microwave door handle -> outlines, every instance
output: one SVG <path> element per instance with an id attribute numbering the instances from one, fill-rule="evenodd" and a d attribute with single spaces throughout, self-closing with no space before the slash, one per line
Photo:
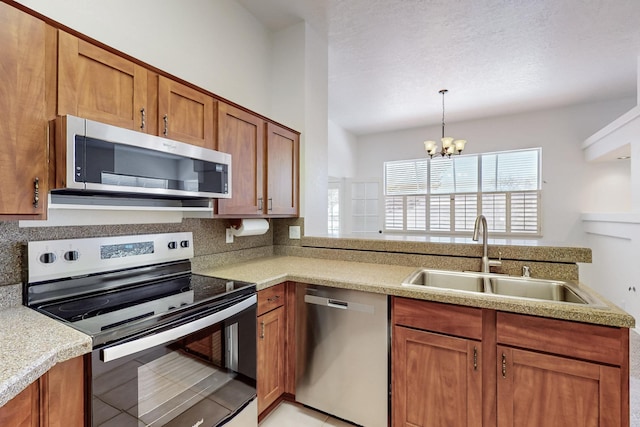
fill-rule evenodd
<path id="1" fill-rule="evenodd" d="M 197 331 L 220 322 L 239 313 L 257 303 L 257 295 L 252 296 L 232 306 L 210 315 L 159 333 L 147 336 L 128 342 L 106 348 L 101 351 L 101 360 L 106 363 L 145 350 L 176 340 Z"/>

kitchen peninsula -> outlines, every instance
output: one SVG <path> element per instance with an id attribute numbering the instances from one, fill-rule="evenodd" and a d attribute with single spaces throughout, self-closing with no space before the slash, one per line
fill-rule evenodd
<path id="1" fill-rule="evenodd" d="M 498 313 L 498 326 L 501 316 L 516 316 L 515 320 L 522 318 L 541 319 L 543 330 L 551 325 L 552 329 L 567 325 L 583 325 L 618 333 L 622 340 L 617 343 L 623 380 L 628 377 L 628 328 L 634 327 L 634 318 L 609 303 L 607 307 L 588 307 L 577 304 L 566 304 L 531 300 L 527 301 L 506 299 L 498 296 L 463 294 L 440 289 L 418 289 L 401 286 L 402 281 L 418 267 L 424 267 L 462 271 L 478 269 L 481 247 L 473 243 L 393 242 L 382 240 L 344 239 L 304 237 L 300 240 L 289 240 L 283 237 L 291 220 L 284 220 L 274 227 L 274 245 L 268 248 L 242 250 L 235 252 L 198 256 L 193 259 L 194 272 L 257 283 L 259 293 L 283 282 L 295 291 L 295 283 L 314 284 L 391 295 L 394 306 L 405 300 L 432 305 L 425 306 L 431 313 L 448 312 L 447 307 L 475 310 L 479 313 Z M 17 305 L 13 287 L 7 286 L 3 290 L 13 294 L 13 301 L 3 314 L 7 320 L 2 326 L 5 338 L 13 336 L 17 342 L 5 342 L 0 355 L 3 360 L 14 360 L 18 364 L 8 363 L 0 397 L 5 402 L 16 396 L 22 390 L 14 384 L 26 385 L 56 363 L 91 350 L 85 340 L 79 340 L 73 333 L 56 341 L 52 346 L 48 364 L 42 364 L 40 353 L 17 360 L 11 356 L 17 354 L 16 349 L 28 354 L 29 344 L 8 333 L 18 327 L 24 315 L 43 317 Z M 529 265 L 534 276 L 577 281 L 577 262 L 590 262 L 589 249 L 546 246 L 490 245 L 490 258 L 501 256 L 504 270 L 520 271 L 523 264 Z M 571 349 L 576 343 L 568 340 L 561 346 Z M 607 346 L 618 341 L 609 334 Z M 621 411 L 629 412 L 623 398 Z M 44 328 L 42 333 L 46 335 L 54 330 Z M 45 317 L 42 324 L 53 326 Z M 21 313 L 11 322 L 13 314 Z M 56 324 L 56 328 L 69 329 Z M 565 351 L 556 349 L 554 353 Z"/>

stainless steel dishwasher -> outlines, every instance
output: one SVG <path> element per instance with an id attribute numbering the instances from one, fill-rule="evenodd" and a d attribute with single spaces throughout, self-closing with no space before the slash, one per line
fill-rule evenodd
<path id="1" fill-rule="evenodd" d="M 296 349 L 297 354 L 296 373 L 296 400 L 308 406 L 360 425 L 368 427 L 386 427 L 388 423 L 389 386 L 388 373 L 388 307 L 387 296 L 365 292 L 309 285 L 296 288 Z"/>

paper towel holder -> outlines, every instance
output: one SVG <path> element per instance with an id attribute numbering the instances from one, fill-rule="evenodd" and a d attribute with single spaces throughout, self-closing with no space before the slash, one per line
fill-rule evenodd
<path id="1" fill-rule="evenodd" d="M 270 220 L 261 218 L 254 218 L 250 219 L 235 219 L 229 220 L 229 227 L 226 228 L 226 243 L 234 243 L 234 237 L 240 237 L 250 235 L 258 235 L 263 234 L 267 232 L 269 228 L 269 224 Z M 258 223 L 258 230 L 251 231 L 246 234 L 243 226 L 246 220 L 247 224 L 249 222 Z"/>

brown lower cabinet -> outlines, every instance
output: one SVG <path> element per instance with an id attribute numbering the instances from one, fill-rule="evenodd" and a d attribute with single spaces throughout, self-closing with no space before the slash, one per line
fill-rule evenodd
<path id="1" fill-rule="evenodd" d="M 569 426 L 629 426 L 628 329 L 567 321 L 395 297 L 392 304 L 392 426 L 430 426 L 434 425 L 519 427 L 526 426 L 564 427 Z"/>
<path id="2" fill-rule="evenodd" d="M 295 293 L 295 283 L 285 282 L 258 292 L 257 325 L 257 390 L 258 412 L 261 419 L 284 398 L 293 396 L 295 368 L 293 357 L 295 353 L 293 338 L 293 300 Z"/>
<path id="3" fill-rule="evenodd" d="M 53 367 L 45 374 L 30 385 L 13 399 L 0 408 L 0 426 L 23 427 L 81 427 L 85 426 L 84 375 L 84 366 L 82 356 L 58 364 Z"/>
<path id="4" fill-rule="evenodd" d="M 258 317 L 258 343 L 257 348 L 258 360 L 257 369 L 259 373 L 257 381 L 258 409 L 259 413 L 263 411 L 278 399 L 284 392 L 284 380 L 285 376 L 284 367 L 284 356 L 285 308 L 281 306 Z"/>

